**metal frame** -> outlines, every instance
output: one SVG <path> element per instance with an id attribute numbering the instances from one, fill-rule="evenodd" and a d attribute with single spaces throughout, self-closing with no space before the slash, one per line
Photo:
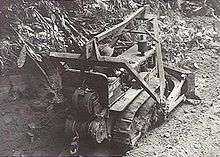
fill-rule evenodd
<path id="1" fill-rule="evenodd" d="M 157 16 L 148 14 L 149 6 L 143 6 L 133 13 L 127 18 L 122 22 L 103 32 L 95 36 L 91 41 L 86 44 L 86 53 L 84 54 L 61 53 L 53 52 L 50 53 L 50 57 L 52 57 L 60 60 L 69 61 L 78 65 L 82 66 L 82 71 L 85 67 L 94 66 L 117 67 L 122 67 L 126 69 L 134 78 L 149 95 L 159 104 L 167 104 L 173 108 L 181 102 L 181 101 L 185 99 L 184 95 L 180 96 L 182 86 L 184 85 L 185 79 L 180 80 L 180 83 L 177 83 L 170 95 L 168 100 L 166 100 L 164 95 L 166 86 L 165 81 L 165 77 L 164 64 L 162 60 L 161 45 L 159 38 L 159 28 L 158 23 Z M 145 32 L 134 31 L 132 32 L 132 29 L 125 29 L 135 19 L 146 21 L 146 20 L 153 21 L 154 31 L 155 36 L 151 38 L 156 42 L 156 66 L 158 73 L 160 81 L 160 94 L 158 95 L 140 76 L 137 71 L 133 69 L 129 63 L 124 60 L 113 57 L 105 56 L 101 56 L 98 47 L 98 42 L 110 36 L 117 38 L 125 32 L 135 33 L 141 34 L 145 33 L 150 34 L 146 29 Z M 91 46 L 93 51 L 90 55 L 89 50 Z M 165 69 L 171 69 L 167 64 Z M 187 75 L 183 70 L 181 73 Z"/>

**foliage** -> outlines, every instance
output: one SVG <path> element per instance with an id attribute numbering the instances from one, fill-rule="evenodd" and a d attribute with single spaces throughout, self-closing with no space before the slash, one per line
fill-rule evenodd
<path id="1" fill-rule="evenodd" d="M 174 63 L 178 63 L 182 61 L 187 59 L 186 56 L 187 52 L 189 52 L 193 50 L 200 49 L 209 48 L 210 43 L 214 42 L 216 37 L 217 37 L 217 33 L 214 28 L 213 24 L 214 22 L 210 20 L 204 20 L 201 18 L 194 19 L 188 18 L 183 18 L 179 15 L 176 15 L 171 18 L 172 17 L 164 17 L 164 19 L 161 19 L 162 23 L 161 22 L 162 34 L 162 44 L 163 50 L 166 54 L 169 61 L 169 62 Z"/>
<path id="2" fill-rule="evenodd" d="M 177 56 L 184 56 L 184 52 L 188 51 L 194 47 L 203 47 L 212 40 L 216 33 L 215 31 L 208 32 L 188 19 L 186 21 L 181 15 L 186 15 L 198 13 L 205 12 L 203 15 L 213 15 L 214 11 L 212 9 L 211 0 L 198 1 L 184 0 L 155 0 L 157 1 L 149 0 L 86 0 L 64 1 L 55 1 L 33 0 L 29 1 L 25 0 L 9 0 L 5 1 L 2 1 L 0 7 L 1 30 L 0 41 L 0 70 L 4 73 L 8 71 L 12 71 L 23 66 L 27 57 L 27 56 L 37 61 L 36 64 L 41 61 L 41 57 L 52 51 L 61 52 L 83 53 L 85 43 L 98 33 L 122 21 L 124 16 L 130 12 L 135 10 L 143 4 L 150 4 L 151 9 L 154 13 L 162 15 L 160 19 L 161 23 L 160 24 L 162 32 L 162 43 L 164 51 L 170 53 L 170 57 L 169 61 L 175 62 Z M 214 3 L 218 5 L 218 2 Z"/>
<path id="3" fill-rule="evenodd" d="M 18 67 L 22 67 L 25 63 L 26 55 L 41 62 L 41 56 L 53 51 L 62 52 L 71 52 L 80 53 L 84 50 L 84 46 L 86 42 L 99 32 L 115 24 L 118 18 L 123 17 L 126 9 L 121 8 L 121 4 L 120 1 L 110 1 L 108 4 L 101 1 L 59 1 L 61 2 L 53 1 L 28 1 L 20 0 L 18 1 L 10 0 L 1 5 L 1 19 L 3 22 L 1 30 L 1 38 L 2 43 L 0 49 L 1 56 L 0 60 L 1 70 L 16 69 L 15 62 L 18 58 Z"/>

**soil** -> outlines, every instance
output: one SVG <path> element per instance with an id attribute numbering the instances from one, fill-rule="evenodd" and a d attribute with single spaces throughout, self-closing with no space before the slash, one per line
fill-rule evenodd
<path id="1" fill-rule="evenodd" d="M 48 155 L 57 156 L 61 152 L 64 143 L 63 130 L 65 122 L 63 116 L 52 111 L 45 113 L 33 111 L 33 109 L 29 106 L 37 102 L 34 100 L 15 100 L 17 101 L 5 102 L 1 102 L 0 115 L 0 127 L 1 125 L 0 132 L 0 155 L 7 156 L 19 156 L 19 154 L 24 154 L 28 156 L 41 156 Z M 34 138 L 34 142 L 31 142 L 31 139 L 27 132 L 32 133 L 29 128 L 27 124 L 35 124 L 37 128 L 39 126 L 45 129 L 36 130 Z"/>

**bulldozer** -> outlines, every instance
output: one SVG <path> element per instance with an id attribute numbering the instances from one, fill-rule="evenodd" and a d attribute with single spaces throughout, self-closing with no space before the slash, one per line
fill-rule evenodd
<path id="1" fill-rule="evenodd" d="M 128 16 L 120 23 L 94 36 L 90 41 L 86 43 L 83 53 L 70 53 L 50 52 L 49 57 L 54 60 L 60 62 L 65 67 L 65 71 L 62 75 L 63 89 L 64 95 L 69 106 L 66 124 L 66 132 L 71 134 L 70 149 L 71 155 L 78 151 L 78 142 L 82 139 L 90 139 L 95 143 L 101 143 L 108 141 L 118 143 L 122 145 L 133 146 L 145 131 L 163 122 L 172 110 L 188 97 L 195 94 L 195 76 L 191 71 L 179 68 L 163 61 L 164 56 L 161 50 L 160 35 L 157 15 L 149 14 L 149 6 L 143 6 Z M 123 40 L 127 47 L 116 51 L 117 44 Z M 129 36 L 129 40 L 125 40 Z"/>

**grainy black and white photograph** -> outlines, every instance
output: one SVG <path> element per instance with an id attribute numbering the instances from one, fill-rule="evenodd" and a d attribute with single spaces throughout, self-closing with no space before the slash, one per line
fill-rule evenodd
<path id="1" fill-rule="evenodd" d="M 17 157 L 127 157 L 220 157 L 220 0 L 0 0 L 0 156 Z"/>

